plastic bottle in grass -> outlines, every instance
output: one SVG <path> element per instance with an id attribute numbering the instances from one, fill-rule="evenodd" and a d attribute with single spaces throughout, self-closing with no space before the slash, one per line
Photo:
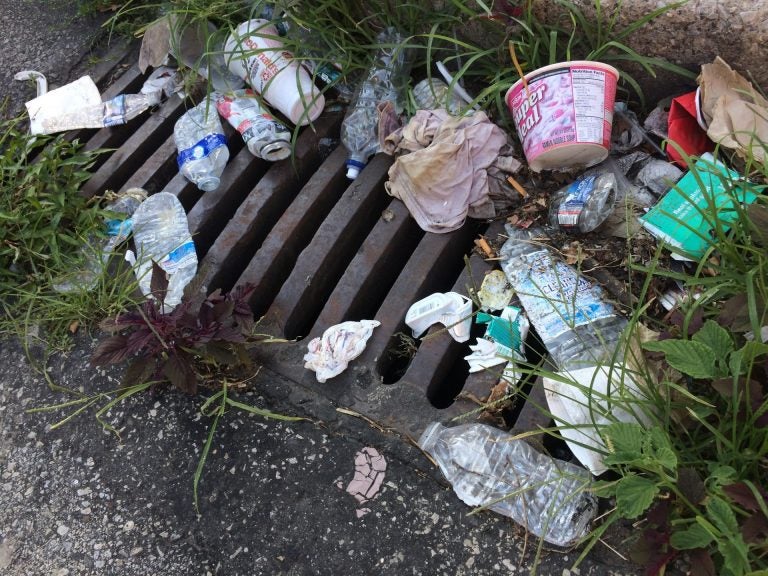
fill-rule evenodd
<path id="1" fill-rule="evenodd" d="M 542 229 L 525 230 L 506 225 L 508 237 L 501 250 L 503 271 L 514 288 L 530 320 L 559 370 L 574 369 L 601 364 L 610 364 L 621 340 L 626 321 L 608 300 L 600 287 L 558 258 L 535 238 L 543 236 Z"/>
<path id="2" fill-rule="evenodd" d="M 186 178 L 204 192 L 209 192 L 217 189 L 220 183 L 220 179 L 229 157 L 229 152 L 221 123 L 218 116 L 215 102 L 211 99 L 206 99 L 182 115 L 174 126 L 174 138 L 178 152 L 177 160 L 180 171 Z"/>
<path id="3" fill-rule="evenodd" d="M 404 46 L 405 38 L 394 28 L 390 27 L 381 32 L 375 40 L 380 47 L 366 76 L 353 99 L 342 125 L 341 138 L 349 153 L 347 164 L 347 178 L 355 179 L 371 156 L 378 152 L 379 148 L 379 104 L 389 101 L 393 104 L 395 112 L 399 114 L 404 107 L 405 89 L 409 79 L 411 64 L 411 54 L 409 49 Z"/>

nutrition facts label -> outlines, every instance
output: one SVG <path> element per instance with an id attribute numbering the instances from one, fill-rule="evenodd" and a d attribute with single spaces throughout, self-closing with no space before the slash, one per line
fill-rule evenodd
<path id="1" fill-rule="evenodd" d="M 606 78 L 607 74 L 604 70 L 585 68 L 575 68 L 571 70 L 574 108 L 576 112 L 576 122 L 577 142 L 583 142 L 602 143 L 605 129 L 605 103 L 606 83 L 614 78 Z"/>

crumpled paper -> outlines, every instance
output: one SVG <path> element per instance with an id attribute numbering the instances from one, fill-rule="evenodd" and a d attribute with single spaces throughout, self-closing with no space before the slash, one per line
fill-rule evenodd
<path id="1" fill-rule="evenodd" d="M 707 125 L 707 133 L 710 139 L 724 147 L 735 150 L 740 157 L 745 158 L 752 157 L 763 165 L 766 161 L 764 143 L 768 142 L 768 101 L 757 92 L 749 81 L 735 71 L 718 56 L 713 63 L 703 65 L 698 81 L 701 89 L 701 110 L 703 118 Z"/>
<path id="2" fill-rule="evenodd" d="M 358 322 L 349 321 L 329 327 L 321 337 L 312 339 L 308 345 L 308 353 L 304 355 L 305 368 L 315 371 L 318 382 L 323 383 L 343 372 L 347 367 L 350 361 L 356 358 L 364 351 L 367 341 L 372 334 L 374 328 L 379 326 L 380 322 L 373 320 L 362 320 Z"/>
<path id="3" fill-rule="evenodd" d="M 389 171 L 389 180 L 385 186 L 389 194 L 403 201 L 421 228 L 427 232 L 446 233 L 460 228 L 467 217 L 482 219 L 492 218 L 496 214 L 493 203 L 489 196 L 489 170 L 507 142 L 506 134 L 488 119 L 484 111 L 461 117 L 453 117 L 444 109 L 432 110 L 419 110 L 406 126 L 389 135 L 385 141 L 384 151 L 390 154 L 411 152 L 398 157 Z"/>

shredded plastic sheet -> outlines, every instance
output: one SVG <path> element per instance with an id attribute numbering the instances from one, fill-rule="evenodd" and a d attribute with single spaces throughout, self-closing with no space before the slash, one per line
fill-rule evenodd
<path id="1" fill-rule="evenodd" d="M 367 341 L 372 334 L 374 328 L 379 326 L 380 322 L 373 320 L 361 320 L 344 322 L 326 329 L 322 336 L 309 342 L 308 347 L 308 353 L 304 355 L 305 368 L 315 371 L 318 382 L 323 383 L 343 372 L 347 367 L 350 361 L 357 357 L 364 351 Z"/>

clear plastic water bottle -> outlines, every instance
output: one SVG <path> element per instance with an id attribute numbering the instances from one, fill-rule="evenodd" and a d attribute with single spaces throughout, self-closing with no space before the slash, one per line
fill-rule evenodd
<path id="1" fill-rule="evenodd" d="M 134 266 L 141 290 L 148 297 L 151 293 L 152 260 L 156 262 L 169 275 L 169 283 L 164 305 L 165 312 L 170 311 L 181 302 L 184 289 L 196 274 L 197 268 L 197 257 L 194 244 L 188 228 L 187 216 L 181 204 L 175 195 L 167 192 L 160 192 L 150 197 L 140 205 L 133 216 L 133 225 L 134 239 L 137 255 L 127 254 L 126 259 Z"/>
<path id="2" fill-rule="evenodd" d="M 229 158 L 229 152 L 221 123 L 218 116 L 215 102 L 211 99 L 206 99 L 182 115 L 174 126 L 174 138 L 178 152 L 178 165 L 182 174 L 204 192 L 209 192 L 218 188 L 223 171 Z"/>
<path id="3" fill-rule="evenodd" d="M 96 285 L 108 262 L 118 245 L 127 240 L 132 232 L 132 215 L 147 196 L 147 192 L 140 188 L 130 188 L 105 206 L 105 210 L 118 214 L 123 214 L 124 218 L 113 218 L 105 222 L 107 238 L 93 237 L 80 250 L 84 268 L 75 272 L 73 279 L 68 279 L 53 285 L 54 290 L 61 293 L 67 293 L 82 290 L 92 290 Z"/>
<path id="4" fill-rule="evenodd" d="M 544 235 L 542 230 L 524 230 L 507 225 L 506 229 L 509 237 L 501 249 L 502 267 L 507 277 L 514 288 L 528 316 L 559 370 L 575 369 L 602 364 L 611 364 L 627 322 L 606 299 L 603 290 L 598 286 L 554 255 L 548 248 L 533 239 Z"/>
<path id="5" fill-rule="evenodd" d="M 512 440 L 509 433 L 477 422 L 448 428 L 436 422 L 429 425 L 420 438 L 419 445 L 433 457 L 461 500 L 471 506 L 485 506 L 494 511 L 510 517 L 536 535 L 555 545 L 570 546 L 586 535 L 589 523 L 597 513 L 597 502 L 593 493 L 586 491 L 592 476 L 584 469 L 571 463 L 553 459 L 536 451 L 523 440 Z"/>
<path id="6" fill-rule="evenodd" d="M 353 100 L 342 125 L 341 134 L 342 141 L 350 153 L 347 162 L 347 178 L 355 179 L 371 156 L 379 151 L 379 139 L 378 130 L 379 118 L 378 105 L 383 102 L 392 101 L 396 113 L 401 113 L 404 105 L 405 91 L 409 78 L 411 63 L 411 51 L 403 45 L 406 39 L 394 28 L 390 27 L 381 32 L 377 37 L 376 42 L 380 47 L 368 72 Z"/>
<path id="7" fill-rule="evenodd" d="M 569 185 L 562 188 L 553 194 L 550 200 L 549 222 L 551 226 L 584 233 L 591 232 L 604 222 L 613 211 L 617 196 L 617 181 L 615 176 L 609 169 L 601 172 L 593 172 L 587 175 L 582 175 Z"/>

